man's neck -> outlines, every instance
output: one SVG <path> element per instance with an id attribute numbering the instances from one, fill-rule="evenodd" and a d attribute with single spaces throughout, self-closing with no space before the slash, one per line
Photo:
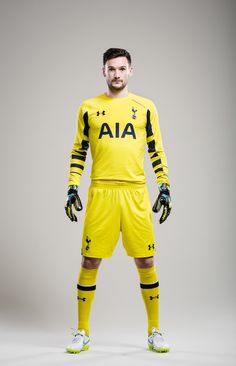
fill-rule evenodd
<path id="1" fill-rule="evenodd" d="M 113 98 L 123 98 L 128 96 L 128 92 L 129 93 L 127 88 L 124 89 L 119 91 L 111 91 L 108 87 L 106 94 L 108 97 Z"/>

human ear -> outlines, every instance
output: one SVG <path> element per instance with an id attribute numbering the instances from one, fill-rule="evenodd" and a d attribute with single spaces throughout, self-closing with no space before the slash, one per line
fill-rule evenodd
<path id="1" fill-rule="evenodd" d="M 133 76 L 133 67 L 130 67 L 130 76 Z"/>

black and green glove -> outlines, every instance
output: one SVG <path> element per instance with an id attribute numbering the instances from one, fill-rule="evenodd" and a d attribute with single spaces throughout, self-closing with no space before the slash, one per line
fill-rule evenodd
<path id="1" fill-rule="evenodd" d="M 159 220 L 160 224 L 161 224 L 166 220 L 169 215 L 171 211 L 172 205 L 170 194 L 169 186 L 165 183 L 164 183 L 159 186 L 159 192 L 160 192 L 154 204 L 152 209 L 155 213 L 159 212 L 162 206 L 163 206 L 163 211 L 161 216 Z"/>
<path id="2" fill-rule="evenodd" d="M 73 205 L 76 211 L 81 211 L 83 208 L 80 198 L 78 194 L 78 189 L 79 187 L 75 185 L 73 185 L 68 187 L 67 198 L 65 209 L 67 215 L 72 222 L 74 221 L 77 222 L 77 218 L 75 214 L 73 212 Z"/>

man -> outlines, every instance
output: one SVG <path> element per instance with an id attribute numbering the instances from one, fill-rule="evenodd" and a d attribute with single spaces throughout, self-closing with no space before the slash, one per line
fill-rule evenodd
<path id="1" fill-rule="evenodd" d="M 126 50 L 117 48 L 110 48 L 103 54 L 103 73 L 107 83 L 107 92 L 85 101 L 79 107 L 77 133 L 71 155 L 68 194 L 65 210 L 71 221 L 78 221 L 73 209 L 78 211 L 82 210 L 82 205 L 79 195 L 79 187 L 85 164 L 86 156 L 90 144 L 92 158 L 91 183 L 89 189 L 83 230 L 81 254 L 82 260 L 77 287 L 78 315 L 78 325 L 72 343 L 66 348 L 67 352 L 78 353 L 88 349 L 90 344 L 89 329 L 89 316 L 96 289 L 96 277 L 102 258 L 111 257 L 118 240 L 121 230 L 123 244 L 128 256 L 133 256 L 140 278 L 140 286 L 148 317 L 148 348 L 157 352 L 169 352 L 169 347 L 159 329 L 158 314 L 159 292 L 159 284 L 154 261 L 154 255 L 156 250 L 151 208 L 143 166 L 146 143 L 159 188 L 159 194 L 152 211 L 157 212 L 163 207 L 160 223 L 164 222 L 170 213 L 171 209 L 171 204 L 167 163 L 163 148 L 157 113 L 154 103 L 148 99 L 128 92 L 128 79 L 132 75 L 131 56 Z"/>

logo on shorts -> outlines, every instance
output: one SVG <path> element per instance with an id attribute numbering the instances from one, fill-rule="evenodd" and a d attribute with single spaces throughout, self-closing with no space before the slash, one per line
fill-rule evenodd
<path id="1" fill-rule="evenodd" d="M 155 249 L 155 244 L 149 244 L 148 246 L 148 250 L 154 249 L 153 250 Z"/>
<path id="2" fill-rule="evenodd" d="M 87 244 L 85 248 L 87 250 L 91 249 L 90 248 L 90 244 L 91 240 L 87 235 L 86 237 L 86 242 Z"/>
<path id="3" fill-rule="evenodd" d="M 150 297 L 149 296 L 150 300 L 154 300 L 155 298 L 158 299 L 159 299 L 159 295 L 155 296 L 151 296 Z"/>

